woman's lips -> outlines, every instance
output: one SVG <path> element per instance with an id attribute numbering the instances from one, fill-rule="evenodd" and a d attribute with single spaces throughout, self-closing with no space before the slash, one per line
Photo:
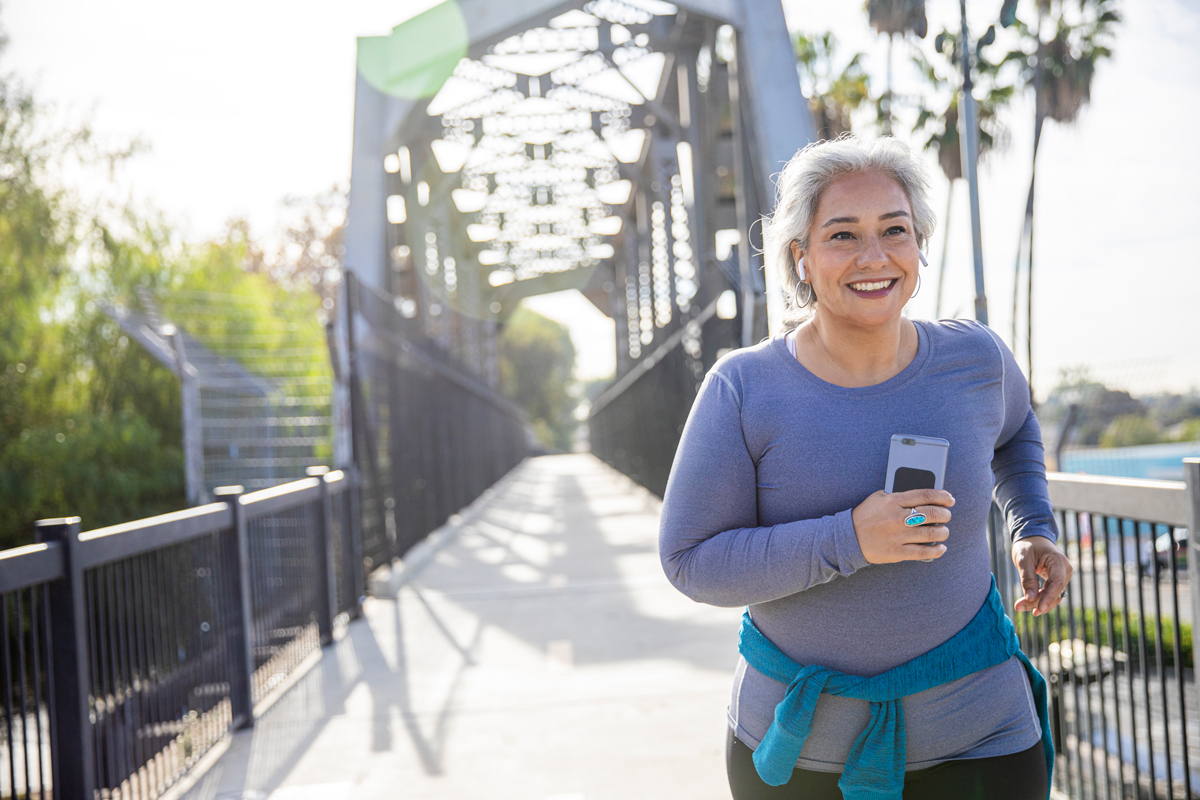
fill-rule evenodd
<path id="1" fill-rule="evenodd" d="M 876 281 L 863 281 L 849 284 L 849 288 L 858 296 L 867 299 L 872 299 L 886 297 L 898 282 L 898 279 L 888 279 Z"/>

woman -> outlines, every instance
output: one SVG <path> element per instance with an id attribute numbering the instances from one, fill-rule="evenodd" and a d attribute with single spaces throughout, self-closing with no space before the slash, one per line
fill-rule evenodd
<path id="1" fill-rule="evenodd" d="M 1045 614 L 1065 595 L 1072 568 L 1060 550 L 1045 480 L 1041 439 L 1025 380 L 1007 348 L 985 326 L 965 321 L 913 322 L 901 312 L 919 287 L 920 249 L 934 228 L 923 164 L 906 146 L 888 137 L 869 145 L 847 138 L 808 146 L 780 174 L 778 206 L 765 231 L 767 256 L 783 274 L 789 303 L 788 333 L 719 360 L 703 383 L 683 434 L 664 499 L 659 550 L 668 579 L 693 600 L 723 606 L 747 606 L 729 715 L 727 767 L 734 800 L 761 798 L 982 798 L 1040 800 L 1048 796 L 1048 733 L 1035 698 L 1045 686 L 1018 650 L 992 584 L 985 527 L 993 492 L 1014 535 L 1012 553 L 1025 591 L 1015 610 Z M 890 438 L 895 434 L 926 435 L 950 441 L 944 489 L 883 493 Z"/>

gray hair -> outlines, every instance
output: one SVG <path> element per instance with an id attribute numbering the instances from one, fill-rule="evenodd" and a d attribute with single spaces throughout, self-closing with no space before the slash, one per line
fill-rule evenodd
<path id="1" fill-rule="evenodd" d="M 795 241 L 804 252 L 809 249 L 809 236 L 816 210 L 824 191 L 840 176 L 853 173 L 878 172 L 893 178 L 907 194 L 913 213 L 913 226 L 919 247 L 923 249 L 936 224 L 936 219 L 927 199 L 929 184 L 928 171 L 919 156 L 906 144 L 892 137 L 883 137 L 867 144 L 850 133 L 835 140 L 813 143 L 798 151 L 780 173 L 777 183 L 777 200 L 774 214 L 764 221 L 764 255 L 768 269 L 775 269 L 782 281 L 785 304 L 784 329 L 794 328 L 812 312 L 817 301 L 810 284 L 799 281 L 790 245 Z"/>

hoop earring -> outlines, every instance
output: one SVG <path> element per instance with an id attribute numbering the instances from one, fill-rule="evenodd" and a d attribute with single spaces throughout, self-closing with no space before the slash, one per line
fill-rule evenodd
<path id="1" fill-rule="evenodd" d="M 925 255 L 922 250 L 919 249 L 918 251 L 920 263 L 922 267 L 928 267 L 928 262 Z"/>
<path id="2" fill-rule="evenodd" d="M 916 297 L 920 290 L 921 286 L 921 277 L 918 273 L 918 285 L 916 291 L 910 296 L 910 300 Z"/>
<path id="3" fill-rule="evenodd" d="M 811 285 L 806 282 L 801 282 L 801 284 L 797 286 L 793 296 L 793 305 L 797 308 L 805 308 L 809 306 L 815 298 L 815 293 L 813 290 Z M 808 299 L 803 303 L 799 303 L 800 288 L 803 284 L 808 286 Z"/>

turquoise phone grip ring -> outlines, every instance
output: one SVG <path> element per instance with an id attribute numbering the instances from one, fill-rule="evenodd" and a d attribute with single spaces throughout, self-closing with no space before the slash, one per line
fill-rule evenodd
<path id="1" fill-rule="evenodd" d="M 923 525 L 926 521 L 927 518 L 925 514 L 919 512 L 915 509 L 910 509 L 910 512 L 904 520 L 904 524 L 911 527 Z"/>

